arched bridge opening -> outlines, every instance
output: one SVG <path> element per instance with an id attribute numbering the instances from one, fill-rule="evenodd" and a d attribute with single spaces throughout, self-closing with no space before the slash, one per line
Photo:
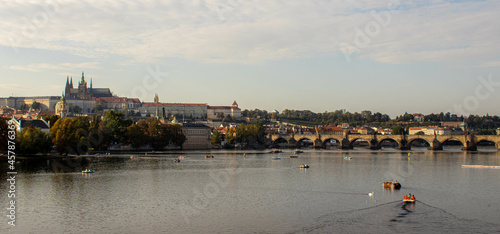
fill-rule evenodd
<path id="1" fill-rule="evenodd" d="M 280 137 L 273 141 L 273 147 L 276 148 L 284 148 L 288 147 L 288 141 L 285 139 Z"/>
<path id="2" fill-rule="evenodd" d="M 378 147 L 382 149 L 383 148 L 400 148 L 400 144 L 395 140 L 391 138 L 384 138 L 386 139 L 381 139 L 378 144 Z"/>
<path id="3" fill-rule="evenodd" d="M 314 147 L 314 142 L 308 138 L 302 138 L 297 141 L 297 148 L 307 148 Z"/>
<path id="4" fill-rule="evenodd" d="M 341 148 L 341 140 L 333 138 L 327 138 L 329 139 L 325 139 L 322 144 L 322 148 L 327 149 L 334 149 Z"/>

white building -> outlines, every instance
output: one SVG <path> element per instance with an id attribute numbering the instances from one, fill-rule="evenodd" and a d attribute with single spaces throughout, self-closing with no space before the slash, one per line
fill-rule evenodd
<path id="1" fill-rule="evenodd" d="M 228 116 L 232 117 L 233 119 L 237 119 L 241 118 L 241 110 L 238 106 L 237 102 L 235 100 L 231 106 L 208 106 L 207 111 L 207 118 L 210 119 L 221 119 Z"/>

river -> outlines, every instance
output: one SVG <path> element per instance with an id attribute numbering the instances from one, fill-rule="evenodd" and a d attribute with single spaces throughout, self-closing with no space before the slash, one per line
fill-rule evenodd
<path id="1" fill-rule="evenodd" d="M 1 164 L 0 203 L 4 211 L 0 228 L 0 233 L 306 233 L 367 233 L 443 233 L 500 232 L 500 169 L 462 168 L 462 164 L 485 165 L 500 165 L 500 154 L 494 150 L 481 150 L 477 152 L 465 152 L 450 147 L 442 151 L 434 152 L 423 149 L 404 151 L 385 149 L 374 151 L 365 149 L 343 150 L 306 150 L 296 158 L 290 158 L 290 149 L 278 155 L 259 151 L 191 151 L 163 154 L 136 154 L 137 158 L 126 155 L 91 157 L 70 162 L 58 161 L 43 161 L 35 163 L 18 163 L 16 179 L 16 227 L 8 226 L 7 209 L 9 205 L 6 164 Z M 402 184 L 402 189 L 393 191 L 382 188 L 382 181 L 397 180 Z M 401 200 L 408 193 L 414 194 L 417 200 L 415 204 L 404 205 Z M 80 171 L 86 168 L 93 169 L 95 173 L 83 175 Z M 184 157 L 179 164 L 172 161 L 179 156 Z M 308 169 L 298 168 L 302 164 L 311 165 Z M 205 158 L 205 154 L 213 154 L 215 158 Z M 281 160 L 272 160 L 277 155 Z"/>

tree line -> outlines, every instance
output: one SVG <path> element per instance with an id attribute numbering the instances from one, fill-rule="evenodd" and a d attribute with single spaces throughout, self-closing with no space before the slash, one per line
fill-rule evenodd
<path id="1" fill-rule="evenodd" d="M 36 154 L 38 153 L 47 154 L 53 149 L 60 154 L 74 154 L 78 155 L 87 153 L 90 149 L 101 151 L 108 150 L 111 145 L 116 144 L 129 144 L 136 149 L 144 146 L 148 146 L 155 150 L 160 150 L 171 144 L 181 147 L 187 137 L 182 132 L 182 125 L 174 124 L 165 124 L 154 118 L 142 119 L 135 123 L 121 112 L 109 111 L 103 118 L 97 115 L 89 116 L 81 116 L 73 118 L 64 118 L 51 122 L 50 134 L 44 132 L 40 129 L 31 127 L 23 128 L 22 131 L 16 134 L 16 150 L 18 154 Z M 6 119 L 0 120 L 0 149 L 5 150 L 7 127 Z"/>
<path id="2" fill-rule="evenodd" d="M 319 125 L 327 126 L 332 125 L 336 126 L 342 123 L 347 123 L 351 126 L 355 127 L 368 125 L 374 127 L 394 127 L 402 125 L 407 126 L 430 126 L 432 125 L 439 126 L 441 122 L 454 121 L 461 122 L 465 122 L 470 129 L 474 129 L 479 131 L 492 133 L 496 129 L 500 127 L 500 117 L 487 115 L 472 115 L 466 116 L 442 112 L 437 114 L 433 113 L 423 116 L 423 122 L 417 122 L 414 115 L 407 113 L 397 116 L 392 120 L 389 115 L 378 112 L 374 113 L 368 110 L 353 113 L 343 110 L 336 110 L 332 112 L 315 113 L 309 110 L 292 110 L 284 109 L 281 113 L 271 112 L 264 110 L 255 109 L 253 110 L 246 110 L 242 111 L 242 116 L 261 120 L 267 122 L 275 120 L 313 127 Z"/>

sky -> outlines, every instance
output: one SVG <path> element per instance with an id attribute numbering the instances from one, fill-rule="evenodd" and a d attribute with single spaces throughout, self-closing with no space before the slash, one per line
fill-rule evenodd
<path id="1" fill-rule="evenodd" d="M 116 96 L 135 97 L 147 102 L 153 101 L 154 94 L 158 93 L 161 102 L 192 103 L 206 103 L 210 105 L 231 105 L 235 99 L 242 109 L 284 110 L 289 109 L 323 112 L 344 109 L 351 112 L 369 110 L 388 114 L 392 117 L 406 113 L 431 113 L 448 112 L 459 114 L 499 115 L 500 85 L 500 1 L 459 1 L 431 0 L 427 1 L 367 0 L 350 1 L 340 0 L 267 0 L 105 1 L 54 0 L 50 1 L 25 0 L 3 0 L 0 7 L 0 97 L 61 95 L 68 75 L 77 84 L 84 70 L 86 81 L 92 79 L 94 88 L 109 87 Z"/>

